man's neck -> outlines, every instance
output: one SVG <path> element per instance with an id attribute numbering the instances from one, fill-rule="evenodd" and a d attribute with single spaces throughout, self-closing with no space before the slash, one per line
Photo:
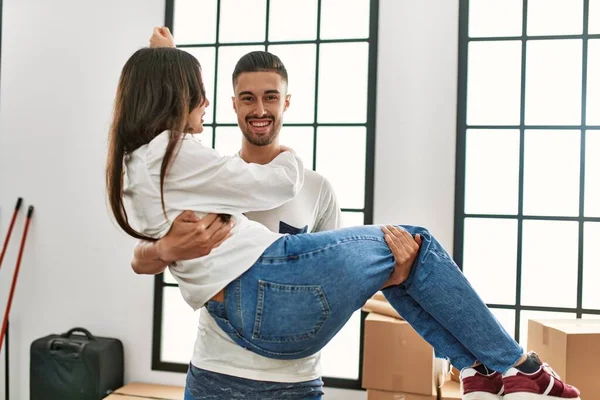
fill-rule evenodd
<path id="1" fill-rule="evenodd" d="M 248 163 L 267 164 L 271 162 L 276 156 L 280 154 L 280 148 L 279 144 L 277 140 L 270 144 L 265 146 L 256 146 L 251 144 L 244 140 L 240 152 L 240 157 Z"/>

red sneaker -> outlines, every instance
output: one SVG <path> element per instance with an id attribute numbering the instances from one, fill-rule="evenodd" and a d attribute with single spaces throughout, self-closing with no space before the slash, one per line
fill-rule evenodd
<path id="1" fill-rule="evenodd" d="M 461 371 L 460 377 L 463 395 L 463 400 L 502 400 L 502 396 L 504 391 L 501 373 L 494 372 L 488 375 L 482 374 L 471 368 L 466 368 Z"/>
<path id="2" fill-rule="evenodd" d="M 562 382 L 557 374 L 546 364 L 541 362 L 536 353 L 530 351 L 529 356 L 540 364 L 539 370 L 533 373 L 529 374 L 524 373 L 515 368 L 510 368 L 503 376 L 503 381 L 505 389 L 504 400 L 548 400 L 552 399 L 559 400 L 565 399 L 580 400 L 580 392 L 574 387 Z"/>

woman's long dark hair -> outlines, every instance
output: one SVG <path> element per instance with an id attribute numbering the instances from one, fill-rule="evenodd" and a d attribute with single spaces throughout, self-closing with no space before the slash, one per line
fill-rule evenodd
<path id="1" fill-rule="evenodd" d="M 204 102 L 206 98 L 199 63 L 191 54 L 174 48 L 144 48 L 135 52 L 126 63 L 122 70 L 115 101 L 113 119 L 109 134 L 109 143 L 106 170 L 106 181 L 108 197 L 112 212 L 119 226 L 130 236 L 140 239 L 154 240 L 134 230 L 129 223 L 123 200 L 123 169 L 125 156 L 151 141 L 162 132 L 169 131 L 169 140 L 161 166 L 160 179 L 161 200 L 164 211 L 164 183 L 168 168 L 174 157 L 182 136 L 186 132 L 189 113 Z"/>

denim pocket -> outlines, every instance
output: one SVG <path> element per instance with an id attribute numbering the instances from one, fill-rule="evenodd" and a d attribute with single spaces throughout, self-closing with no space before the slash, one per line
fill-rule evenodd
<path id="1" fill-rule="evenodd" d="M 257 306 L 253 330 L 253 339 L 274 343 L 298 341 L 311 339 L 317 335 L 332 312 L 323 291 L 320 285 L 291 285 L 275 283 L 259 280 Z"/>

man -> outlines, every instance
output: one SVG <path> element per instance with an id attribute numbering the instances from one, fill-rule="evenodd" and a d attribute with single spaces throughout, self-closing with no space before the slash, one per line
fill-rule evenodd
<path id="1" fill-rule="evenodd" d="M 242 348 L 235 343 L 219 329 L 204 307 L 200 312 L 200 322 L 188 378 L 186 398 L 194 399 L 320 399 L 322 394 L 322 382 L 320 378 L 320 353 L 300 360 L 276 360 L 263 357 Z M 232 101 L 243 136 L 241 149 L 238 156 L 248 163 L 267 164 L 280 153 L 279 135 L 283 122 L 283 114 L 290 105 L 291 95 L 287 93 L 287 71 L 279 58 L 267 52 L 252 52 L 241 58 L 236 65 L 233 75 L 234 96 Z M 231 228 L 231 222 L 224 223 L 221 219 L 213 214 L 199 220 L 189 211 L 178 217 L 168 235 L 155 243 L 140 243 L 136 248 L 131 267 L 138 273 L 154 274 L 162 272 L 170 262 L 202 256 L 225 240 Z M 247 217 L 263 224 L 273 231 L 291 234 L 322 231 L 341 227 L 340 209 L 331 184 L 322 176 L 311 170 L 306 170 L 304 185 L 301 191 L 293 200 L 274 210 L 248 213 Z M 174 45 L 167 30 L 156 30 L 151 42 L 151 46 Z"/>

